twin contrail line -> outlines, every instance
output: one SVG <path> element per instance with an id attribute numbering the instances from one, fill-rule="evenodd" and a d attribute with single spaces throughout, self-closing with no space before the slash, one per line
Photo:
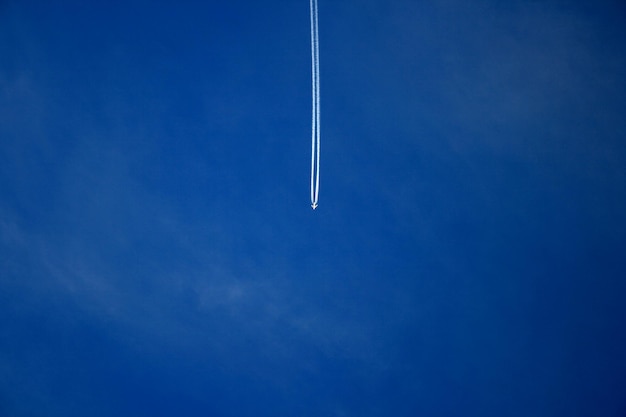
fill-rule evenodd
<path id="1" fill-rule="evenodd" d="M 319 188 L 320 149 L 320 87 L 319 64 L 319 46 L 318 23 L 318 9 L 317 0 L 310 0 L 311 30 L 312 73 L 312 125 L 311 180 L 311 205 L 314 210 L 318 207 Z"/>

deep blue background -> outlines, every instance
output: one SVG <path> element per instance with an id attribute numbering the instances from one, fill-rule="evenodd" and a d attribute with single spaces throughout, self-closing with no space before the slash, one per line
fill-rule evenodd
<path id="1" fill-rule="evenodd" d="M 125 0 L 118 2 L 0 0 L 0 416 L 130 416 L 612 416 L 626 416 L 626 30 L 626 11 L 621 2 L 406 0 L 319 0 L 322 127 L 320 207 L 312 212 L 309 199 L 311 105 L 309 7 L 307 0 L 191 2 Z"/>

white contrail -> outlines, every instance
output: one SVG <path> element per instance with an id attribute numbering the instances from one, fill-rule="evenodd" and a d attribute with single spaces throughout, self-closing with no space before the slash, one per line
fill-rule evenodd
<path id="1" fill-rule="evenodd" d="M 320 149 L 320 91 L 319 68 L 319 47 L 318 24 L 318 11 L 317 0 L 310 0 L 311 28 L 312 75 L 312 145 L 311 168 L 311 205 L 314 210 L 318 206 L 319 187 Z"/>

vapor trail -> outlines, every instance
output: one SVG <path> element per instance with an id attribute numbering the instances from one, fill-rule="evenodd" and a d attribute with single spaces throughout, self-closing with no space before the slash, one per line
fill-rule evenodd
<path id="1" fill-rule="evenodd" d="M 312 73 L 312 141 L 311 164 L 311 204 L 314 210 L 318 206 L 319 187 L 320 148 L 320 91 L 319 68 L 319 46 L 318 23 L 318 11 L 317 0 L 310 0 L 311 30 Z"/>

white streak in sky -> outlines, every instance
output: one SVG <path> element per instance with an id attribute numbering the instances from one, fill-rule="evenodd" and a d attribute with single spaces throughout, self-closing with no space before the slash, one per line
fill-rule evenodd
<path id="1" fill-rule="evenodd" d="M 312 141 L 311 164 L 311 204 L 314 210 L 318 206 L 319 187 L 320 148 L 320 92 L 319 69 L 319 48 L 318 25 L 318 11 L 317 0 L 310 0 L 311 28 L 312 75 Z"/>

